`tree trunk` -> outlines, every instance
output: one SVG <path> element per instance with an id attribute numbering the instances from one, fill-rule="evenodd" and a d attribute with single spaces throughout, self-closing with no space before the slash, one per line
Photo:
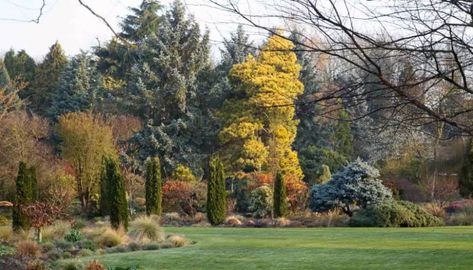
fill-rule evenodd
<path id="1" fill-rule="evenodd" d="M 41 243 L 42 241 L 42 232 L 41 227 L 37 227 L 36 230 L 36 239 L 38 243 Z"/>

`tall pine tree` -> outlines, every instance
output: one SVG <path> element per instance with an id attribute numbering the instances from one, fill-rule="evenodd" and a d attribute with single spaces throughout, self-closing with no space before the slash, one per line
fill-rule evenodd
<path id="1" fill-rule="evenodd" d="M 156 34 L 149 37 L 140 47 L 143 62 L 133 68 L 132 77 L 127 86 L 128 100 L 146 100 L 146 102 L 139 102 L 141 116 L 147 123 L 143 131 L 135 136 L 132 141 L 139 149 L 138 158 L 144 160 L 150 156 L 160 156 L 164 174 L 168 176 L 178 164 L 184 164 L 198 173 L 208 155 L 208 141 L 205 127 L 208 126 L 208 114 L 203 109 L 200 103 L 204 97 L 199 91 L 199 83 L 197 78 L 210 66 L 208 40 L 208 33 L 202 35 L 198 24 L 186 15 L 184 5 L 179 1 L 175 1 L 170 8 L 161 18 Z"/>
<path id="2" fill-rule="evenodd" d="M 149 158 L 146 163 L 145 182 L 146 212 L 147 215 L 161 215 L 162 211 L 162 184 L 161 173 L 160 162 L 159 158 L 155 157 L 153 158 Z"/>

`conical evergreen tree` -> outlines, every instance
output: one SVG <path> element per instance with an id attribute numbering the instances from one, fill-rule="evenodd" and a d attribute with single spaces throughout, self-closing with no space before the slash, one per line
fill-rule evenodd
<path id="1" fill-rule="evenodd" d="M 124 179 L 119 170 L 119 167 L 116 161 L 111 158 L 107 158 L 105 161 L 105 176 L 108 180 L 105 182 L 109 183 L 108 190 L 108 197 L 110 201 L 110 220 L 111 226 L 115 229 L 122 227 L 127 231 L 128 225 L 128 210 L 126 196 Z"/>
<path id="2" fill-rule="evenodd" d="M 278 218 L 280 217 L 284 217 L 287 215 L 288 207 L 287 202 L 286 187 L 283 175 L 279 172 L 276 174 L 276 178 L 274 183 L 273 202 L 273 209 L 274 217 Z"/>
<path id="3" fill-rule="evenodd" d="M 133 68 L 134 74 L 127 86 L 125 100 L 147 100 L 139 103 L 140 111 L 145 114 L 139 116 L 148 123 L 145 129 L 134 137 L 132 141 L 140 150 L 137 157 L 143 161 L 150 156 L 160 156 L 164 174 L 168 177 L 177 165 L 184 164 L 192 169 L 194 173 L 201 173 L 204 162 L 208 157 L 210 147 L 208 143 L 211 139 L 206 139 L 213 134 L 205 128 L 214 123 L 209 120 L 208 108 L 204 108 L 205 92 L 200 92 L 203 88 L 197 79 L 202 73 L 207 71 L 210 64 L 208 40 L 208 33 L 202 35 L 198 24 L 190 17 L 186 15 L 184 5 L 179 1 L 175 1 L 167 12 L 161 18 L 156 35 L 150 36 L 140 47 L 142 63 Z"/>
<path id="4" fill-rule="evenodd" d="M 345 157 L 349 160 L 352 158 L 353 152 L 353 147 L 352 143 L 353 139 L 351 132 L 351 124 L 349 115 L 343 107 L 339 112 L 338 120 L 334 128 L 332 136 L 332 142 L 334 150 Z"/>
<path id="5" fill-rule="evenodd" d="M 148 159 L 146 163 L 145 186 L 146 208 L 146 214 L 149 215 L 153 214 L 157 215 L 161 215 L 162 211 L 162 184 L 160 164 L 159 158 L 156 157 Z"/>
<path id="6" fill-rule="evenodd" d="M 30 222 L 27 216 L 24 215 L 20 208 L 27 205 L 35 201 L 37 197 L 37 192 L 36 172 L 34 167 L 28 168 L 25 162 L 20 162 L 19 167 L 18 173 L 16 181 L 16 187 L 15 204 L 12 217 L 13 217 L 12 224 L 14 231 L 23 230 L 28 230 L 30 227 Z"/>
<path id="7" fill-rule="evenodd" d="M 250 54 L 253 55 L 256 53 L 256 49 L 253 43 L 249 40 L 249 36 L 244 30 L 242 25 L 238 25 L 236 31 L 230 34 L 230 39 L 224 38 L 223 45 L 223 49 L 221 49 L 222 61 L 219 68 L 227 75 L 233 65 L 243 63 Z"/>
<path id="8" fill-rule="evenodd" d="M 225 38 L 223 42 L 223 47 L 221 50 L 221 57 L 222 59 L 220 63 L 215 69 L 217 79 L 209 78 L 218 81 L 212 92 L 206 95 L 206 99 L 210 99 L 211 104 L 216 110 L 220 110 L 226 99 L 233 98 L 237 91 L 230 83 L 228 76 L 231 69 L 234 65 L 243 63 L 248 55 L 256 55 L 256 50 L 254 44 L 249 40 L 249 36 L 240 24 L 235 32 L 231 33 L 229 38 Z"/>
<path id="9" fill-rule="evenodd" d="M 161 5 L 158 1 L 152 0 L 143 0 L 139 7 L 135 8 L 130 8 L 132 14 L 125 17 L 121 24 L 122 30 L 119 36 L 131 42 L 135 42 L 142 41 L 150 35 L 155 34 L 159 23 L 160 18 L 157 12 L 161 9 Z"/>
<path id="10" fill-rule="evenodd" d="M 301 179 L 303 175 L 299 162 L 297 154 L 292 148 L 296 134 L 298 122 L 294 117 L 295 113 L 294 101 L 303 91 L 303 84 L 298 80 L 300 69 L 296 55 L 291 51 L 294 47 L 293 43 L 281 37 L 275 35 L 270 37 L 256 58 L 250 55 L 244 63 L 235 65 L 230 72 L 230 78 L 235 88 L 234 98 L 227 100 L 221 112 L 223 127 L 219 135 L 221 145 L 226 145 L 222 152 L 225 163 L 232 167 L 232 173 L 249 168 L 254 170 L 279 171 L 285 174 Z"/>
<path id="11" fill-rule="evenodd" d="M 225 185 L 224 170 L 223 163 L 217 158 L 213 158 L 210 162 L 209 166 L 210 176 L 208 184 L 207 201 L 207 215 L 209 222 L 213 225 L 218 225 L 224 222 L 226 213 L 226 192 Z"/>
<path id="12" fill-rule="evenodd" d="M 146 51 L 145 40 L 152 36 L 156 35 L 161 17 L 158 13 L 161 7 L 158 1 L 150 0 L 143 0 L 139 7 L 134 8 L 130 8 L 131 14 L 126 16 L 120 24 L 122 29 L 119 34 L 120 39 L 116 38 L 112 39 L 106 46 L 96 48 L 95 54 L 99 57 L 97 67 L 104 76 L 110 76 L 116 80 L 124 82 L 125 86 L 131 79 L 129 77 L 133 67 L 138 66 L 144 61 L 145 56 L 144 51 Z M 123 89 L 119 89 L 118 93 L 115 91 L 111 93 L 116 98 L 115 102 L 120 101 L 126 102 L 128 100 L 122 100 Z"/>
<path id="13" fill-rule="evenodd" d="M 48 111 L 48 116 L 56 121 L 60 115 L 70 112 L 77 112 L 89 110 L 93 108 L 96 100 L 96 96 L 99 91 L 100 83 L 99 75 L 91 60 L 90 56 L 85 53 L 81 53 L 72 59 L 65 69 L 61 77 L 60 84 L 52 101 L 51 107 Z"/>
<path id="14" fill-rule="evenodd" d="M 39 64 L 36 68 L 34 80 L 32 83 L 32 88 L 31 105 L 37 113 L 44 116 L 51 105 L 54 96 L 59 86 L 60 78 L 67 64 L 67 58 L 60 44 L 57 42 L 51 46 L 48 53 L 42 63 Z"/>

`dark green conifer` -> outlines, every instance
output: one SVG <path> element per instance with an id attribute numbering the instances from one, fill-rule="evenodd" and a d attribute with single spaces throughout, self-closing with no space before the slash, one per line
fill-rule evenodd
<path id="1" fill-rule="evenodd" d="M 162 211 L 162 181 L 161 176 L 160 161 L 158 157 L 148 159 L 146 163 L 145 187 L 146 207 L 146 214 L 149 215 L 153 214 L 157 215 L 161 215 Z"/>
<path id="2" fill-rule="evenodd" d="M 124 179 L 119 170 L 119 166 L 115 160 L 111 158 L 107 158 L 105 161 L 105 177 L 107 178 L 106 182 L 108 183 L 108 195 L 110 206 L 110 221 L 112 228 L 117 229 L 123 227 L 126 231 L 128 227 L 128 210 L 126 196 Z"/>
<path id="3" fill-rule="evenodd" d="M 472 143 L 473 143 L 471 139 L 469 139 L 466 146 L 465 153 L 463 161 L 463 165 L 459 177 L 459 184 L 458 182 L 460 194 L 465 198 L 473 198 L 473 150 Z"/>
<path id="4" fill-rule="evenodd" d="M 19 167 L 16 183 L 15 205 L 13 211 L 13 216 L 12 225 L 14 231 L 23 230 L 28 230 L 30 227 L 30 222 L 27 216 L 22 213 L 21 209 L 22 207 L 34 202 L 36 200 L 38 191 L 37 192 L 36 171 L 34 167 L 28 168 L 25 162 L 20 162 Z"/>
<path id="5" fill-rule="evenodd" d="M 287 215 L 288 207 L 287 202 L 286 187 L 283 175 L 279 172 L 278 172 L 275 179 L 273 197 L 273 207 L 274 217 L 279 218 L 279 217 L 283 217 Z"/>
<path id="6" fill-rule="evenodd" d="M 67 58 L 60 44 L 57 42 L 51 46 L 48 53 L 42 63 L 39 64 L 36 68 L 34 78 L 31 89 L 32 90 L 31 105 L 35 110 L 38 113 L 44 116 L 46 112 L 50 107 L 59 85 L 61 76 L 67 64 Z"/>
<path id="7" fill-rule="evenodd" d="M 225 185 L 224 170 L 223 163 L 217 158 L 213 158 L 210 162 L 209 166 L 210 168 L 210 178 L 208 183 L 207 204 L 207 216 L 210 223 L 215 226 L 220 224 L 224 222 L 226 213 L 226 192 Z"/>

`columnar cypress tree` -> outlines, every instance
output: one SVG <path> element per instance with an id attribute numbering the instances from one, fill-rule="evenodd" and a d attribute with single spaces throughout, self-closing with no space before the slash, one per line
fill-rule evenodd
<path id="1" fill-rule="evenodd" d="M 37 186 L 36 181 L 36 175 L 34 167 L 28 168 L 25 162 L 20 162 L 19 167 L 18 173 L 16 181 L 16 185 L 15 206 L 13 210 L 13 218 L 12 225 L 14 230 L 17 231 L 21 229 L 26 230 L 30 229 L 30 223 L 28 219 L 22 212 L 21 207 L 33 202 L 36 198 L 37 191 L 35 190 Z"/>
<path id="2" fill-rule="evenodd" d="M 146 173 L 145 178 L 146 182 L 145 184 L 146 210 L 146 214 L 149 215 L 154 214 L 161 215 L 162 211 L 162 183 L 160 167 L 160 161 L 158 157 L 150 158 L 146 163 Z"/>
<path id="3" fill-rule="evenodd" d="M 471 139 L 469 139 L 466 146 L 464 159 L 460 174 L 459 181 L 459 190 L 461 195 L 465 198 L 471 198 L 473 195 L 473 150 L 472 143 L 473 143 Z"/>
<path id="4" fill-rule="evenodd" d="M 210 176 L 208 184 L 207 203 L 207 215 L 209 222 L 213 225 L 218 225 L 222 223 L 225 219 L 226 205 L 226 195 L 223 163 L 217 158 L 213 158 L 210 162 L 209 166 L 210 168 Z"/>
<path id="5" fill-rule="evenodd" d="M 286 216 L 288 209 L 287 201 L 286 188 L 284 179 L 283 175 L 279 172 L 278 172 L 275 179 L 273 197 L 273 208 L 274 216 L 277 217 L 282 217 Z"/>
<path id="6" fill-rule="evenodd" d="M 117 162 L 111 158 L 107 158 L 105 162 L 105 177 L 107 178 L 108 188 L 108 195 L 110 206 L 110 219 L 111 225 L 114 229 L 118 229 L 122 226 L 126 231 L 128 227 L 128 213 L 124 179 L 119 170 Z"/>

